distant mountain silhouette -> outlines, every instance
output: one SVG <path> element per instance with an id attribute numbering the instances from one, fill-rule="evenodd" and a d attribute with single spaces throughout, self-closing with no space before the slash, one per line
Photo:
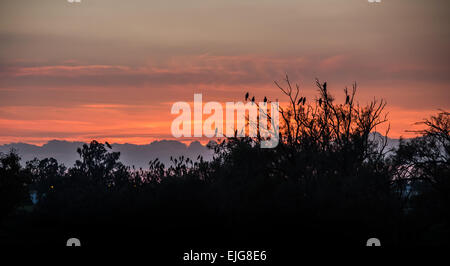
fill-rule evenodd
<path id="1" fill-rule="evenodd" d="M 170 165 L 170 156 L 176 157 L 181 156 L 189 157 L 194 160 L 200 155 L 206 160 L 212 160 L 213 152 L 199 142 L 194 141 L 188 145 L 175 140 L 159 140 L 146 145 L 126 144 L 112 144 L 113 150 L 121 152 L 121 161 L 126 165 L 138 167 L 147 168 L 149 161 L 157 158 L 166 165 Z M 75 142 L 56 140 L 52 140 L 42 146 L 24 143 L 13 143 L 0 145 L 0 152 L 6 153 L 13 149 L 17 151 L 22 158 L 22 164 L 35 158 L 42 159 L 52 157 L 63 163 L 67 166 L 72 166 L 79 157 L 75 150 L 85 144 L 82 142 Z M 388 138 L 386 149 L 397 147 L 399 140 Z M 375 131 L 370 139 L 379 141 L 384 137 L 379 133 Z"/>
<path id="2" fill-rule="evenodd" d="M 392 150 L 393 148 L 397 148 L 399 144 L 399 139 L 395 139 L 387 137 L 386 145 L 385 150 L 388 151 Z M 373 141 L 375 141 L 379 143 L 379 145 L 382 145 L 384 141 L 384 135 L 381 134 L 377 132 L 371 132 L 370 135 L 369 139 Z M 407 141 L 408 141 L 408 139 L 404 139 Z"/>
<path id="3" fill-rule="evenodd" d="M 157 158 L 166 165 L 170 165 L 170 156 L 176 157 L 181 156 L 189 157 L 195 161 L 199 154 L 203 156 L 204 160 L 212 160 L 213 152 L 196 140 L 188 145 L 175 140 L 162 140 L 160 141 L 155 141 L 149 144 L 144 145 L 128 144 L 112 144 L 113 150 L 121 152 L 120 160 L 126 165 L 138 167 L 147 168 L 149 161 Z M 75 150 L 85 144 L 82 142 L 75 142 L 56 140 L 52 140 L 42 146 L 40 146 L 24 143 L 13 143 L 0 145 L 0 152 L 6 153 L 14 149 L 19 153 L 22 158 L 21 163 L 24 165 L 26 161 L 36 158 L 40 159 L 52 157 L 63 163 L 67 166 L 72 166 L 79 157 Z"/>

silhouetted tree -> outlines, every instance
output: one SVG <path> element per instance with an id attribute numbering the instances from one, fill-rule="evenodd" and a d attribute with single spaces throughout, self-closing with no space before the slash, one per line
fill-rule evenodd
<path id="1" fill-rule="evenodd" d="M 30 174 L 31 178 L 31 183 L 30 190 L 36 193 L 37 197 L 37 200 L 41 200 L 49 193 L 61 184 L 67 168 L 63 165 L 58 164 L 57 160 L 53 158 L 47 158 L 40 160 L 36 158 L 32 160 L 27 162 L 25 170 Z"/>
<path id="2" fill-rule="evenodd" d="M 156 245 L 167 242 L 172 246 L 175 242 L 180 245 L 198 243 L 256 243 L 260 245 L 275 243 L 323 244 L 323 239 L 338 238 L 341 245 L 359 245 L 373 235 L 382 238 L 385 244 L 417 245 L 421 243 L 442 244 L 441 236 L 447 237 L 449 210 L 449 116 L 445 111 L 423 122 L 427 126 L 416 139 L 401 142 L 397 149 L 386 151 L 388 129 L 384 136 L 375 132 L 377 126 L 387 121 L 384 100 L 375 100 L 362 107 L 356 100 L 356 83 L 350 90 L 344 89 L 345 102 L 339 104 L 333 96 L 329 84 L 317 80 L 318 95 L 316 99 L 306 99 L 298 85 L 293 86 L 286 75 L 285 86 L 275 83 L 288 99 L 289 104 L 278 109 L 281 119 L 279 145 L 273 149 L 261 149 L 259 145 L 263 139 L 259 133 L 253 138 L 235 136 L 207 144 L 215 153 L 211 161 L 181 157 L 171 159 L 170 165 L 165 165 L 158 160 L 150 161 L 148 169 L 137 169 L 123 165 L 120 161 L 120 153 L 113 152 L 111 144 L 94 141 L 77 149 L 80 158 L 73 166 L 67 169 L 53 158 L 29 161 L 24 169 L 20 168 L 18 155 L 2 156 L 0 172 L 3 191 L 11 191 L 10 196 L 0 195 L 12 202 L 4 213 L 10 212 L 21 203 L 31 189 L 37 191 L 40 199 L 30 216 L 16 216 L 46 233 L 51 228 L 53 236 L 63 235 L 71 227 L 89 237 L 103 240 L 102 244 L 117 243 L 118 239 L 150 239 Z M 244 99 L 259 105 L 247 92 Z M 27 187 L 27 176 L 31 176 L 32 184 Z"/>
<path id="3" fill-rule="evenodd" d="M 15 151 L 11 151 L 10 153 L 6 154 L 0 154 L 0 221 L 8 215 L 17 207 L 22 204 L 29 199 L 29 193 L 27 185 L 30 183 L 30 177 L 23 172 L 19 162 L 20 162 L 20 158 Z"/>
<path id="4" fill-rule="evenodd" d="M 414 217 L 414 222 L 419 220 L 423 222 L 420 229 L 414 228 L 411 230 L 426 230 L 424 234 L 428 235 L 428 238 L 434 239 L 434 244 L 445 244 L 450 236 L 450 164 L 449 160 L 450 156 L 450 113 L 443 111 L 438 114 L 417 124 L 426 126 L 425 128 L 415 132 L 421 135 L 417 137 L 409 140 L 402 139 L 392 158 L 392 164 L 393 170 L 392 179 L 398 191 L 402 194 L 405 206 L 407 207 L 409 216 Z M 422 235 L 420 240 L 425 242 L 430 240 L 423 239 L 427 237 Z"/>

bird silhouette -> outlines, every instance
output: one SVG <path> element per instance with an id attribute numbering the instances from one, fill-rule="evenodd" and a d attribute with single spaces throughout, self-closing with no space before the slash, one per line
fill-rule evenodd
<path id="1" fill-rule="evenodd" d="M 346 98 L 346 104 L 350 103 L 349 102 L 349 95 L 347 95 Z"/>
<path id="2" fill-rule="evenodd" d="M 253 96 L 251 100 L 253 103 L 255 101 L 255 97 Z"/>
<path id="3" fill-rule="evenodd" d="M 267 102 L 267 98 L 265 96 L 264 98 L 264 102 Z"/>
<path id="4" fill-rule="evenodd" d="M 245 101 L 247 101 L 249 97 L 249 93 L 248 91 L 245 95 Z"/>
<path id="5" fill-rule="evenodd" d="M 106 141 L 105 143 L 108 148 L 111 149 L 112 149 L 112 146 Z"/>
<path id="6" fill-rule="evenodd" d="M 297 105 L 300 105 L 302 103 L 303 99 L 303 97 L 300 97 L 300 98 L 297 103 Z"/>
<path id="7" fill-rule="evenodd" d="M 324 82 L 323 85 L 324 90 L 328 89 L 327 88 L 327 82 Z"/>

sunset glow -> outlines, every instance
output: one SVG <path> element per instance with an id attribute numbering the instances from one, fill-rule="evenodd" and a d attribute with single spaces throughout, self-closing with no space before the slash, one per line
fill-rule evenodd
<path id="1" fill-rule="evenodd" d="M 171 104 L 177 101 L 192 102 L 194 93 L 202 93 L 205 101 L 228 102 L 242 101 L 247 90 L 261 99 L 265 96 L 272 100 L 286 101 L 273 82 L 289 74 L 291 80 L 299 83 L 302 94 L 312 101 L 316 98 L 315 78 L 326 81 L 338 101 L 344 101 L 343 89 L 356 81 L 358 85 L 357 97 L 362 105 L 375 98 L 386 100 L 391 128 L 389 136 L 393 138 L 414 136 L 405 130 L 415 129 L 414 124 L 441 109 L 449 109 L 450 91 L 449 67 L 450 21 L 442 6 L 450 6 L 445 0 L 439 6 L 423 1 L 384 1 L 382 5 L 374 6 L 363 0 L 335 1 L 289 1 L 234 1 L 137 1 L 132 5 L 124 1 L 83 1 L 76 6 L 64 1 L 15 1 L 2 1 L 0 6 L 0 144 L 15 142 L 43 144 L 52 139 L 87 141 L 94 139 L 120 143 L 144 144 L 159 139 L 173 139 L 169 128 L 175 116 L 170 113 Z"/>

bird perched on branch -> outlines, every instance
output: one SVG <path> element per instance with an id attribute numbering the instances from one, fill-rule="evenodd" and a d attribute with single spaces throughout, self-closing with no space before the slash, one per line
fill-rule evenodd
<path id="1" fill-rule="evenodd" d="M 264 101 L 266 104 L 267 100 L 267 97 L 264 97 Z"/>
<path id="2" fill-rule="evenodd" d="M 254 95 L 251 100 L 252 102 L 253 103 L 254 103 L 255 99 Z"/>
<path id="3" fill-rule="evenodd" d="M 327 88 L 327 82 L 324 82 L 323 85 L 324 90 L 328 89 Z"/>
<path id="4" fill-rule="evenodd" d="M 249 93 L 248 91 L 245 95 L 245 101 L 247 101 L 249 97 Z"/>
<path id="5" fill-rule="evenodd" d="M 108 148 L 111 149 L 112 149 L 112 146 L 106 141 L 105 143 Z"/>
<path id="6" fill-rule="evenodd" d="M 303 99 L 303 97 L 300 97 L 300 98 L 297 103 L 297 105 L 300 105 L 302 103 Z"/>

